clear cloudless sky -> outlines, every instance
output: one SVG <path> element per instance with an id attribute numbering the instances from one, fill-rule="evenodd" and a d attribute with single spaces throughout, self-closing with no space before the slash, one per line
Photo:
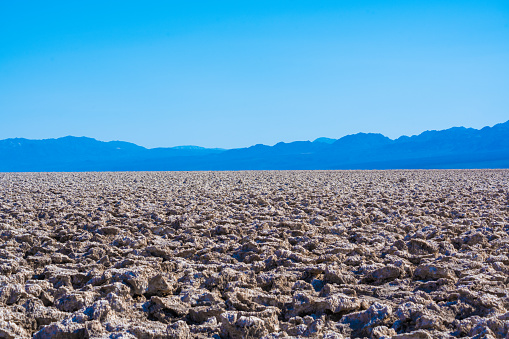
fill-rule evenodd
<path id="1" fill-rule="evenodd" d="M 478 128 L 509 120 L 509 0 L 446 1 L 321 0 L 163 1 L 18 1 L 0 0 L 0 139 L 19 137 L 34 139 L 53 138 L 69 135 L 92 137 L 101 140 L 125 140 L 147 147 L 186 145 L 229 148 L 313 139 L 323 136 L 334 138 L 359 132 L 380 132 L 392 138 L 420 133 L 425 130 L 462 126 Z"/>

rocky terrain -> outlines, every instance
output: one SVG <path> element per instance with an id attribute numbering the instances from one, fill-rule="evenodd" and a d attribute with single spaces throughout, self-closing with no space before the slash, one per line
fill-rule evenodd
<path id="1" fill-rule="evenodd" d="M 509 170 L 442 171 L 351 171 L 68 173 L 0 173 L 0 338 L 331 338 L 509 338 Z"/>

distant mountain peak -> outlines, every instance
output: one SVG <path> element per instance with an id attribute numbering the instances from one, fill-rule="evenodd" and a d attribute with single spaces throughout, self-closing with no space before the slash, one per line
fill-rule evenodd
<path id="1" fill-rule="evenodd" d="M 324 137 L 319 137 L 312 142 L 316 143 L 320 143 L 331 144 L 338 140 L 336 139 L 335 139 Z"/>
<path id="2" fill-rule="evenodd" d="M 356 133 L 358 134 L 353 134 L 345 136 L 337 140 L 332 144 L 336 146 L 341 145 L 361 145 L 364 147 L 370 147 L 381 144 L 386 144 L 392 142 L 393 140 L 379 133 Z"/>

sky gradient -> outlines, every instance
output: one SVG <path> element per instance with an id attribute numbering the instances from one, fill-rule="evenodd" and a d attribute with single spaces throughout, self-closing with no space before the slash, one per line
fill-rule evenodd
<path id="1" fill-rule="evenodd" d="M 261 143 L 271 145 L 280 141 L 311 140 L 321 136 L 336 138 L 359 132 L 380 132 L 392 138 L 420 133 L 425 130 L 462 126 L 478 128 L 509 120 L 509 1 L 484 1 L 192 1 L 0 1 L 0 139 L 19 137 L 34 139 L 53 138 L 69 135 L 92 137 L 101 140 L 125 140 L 147 147 L 164 147 L 182 145 L 231 148 Z"/>

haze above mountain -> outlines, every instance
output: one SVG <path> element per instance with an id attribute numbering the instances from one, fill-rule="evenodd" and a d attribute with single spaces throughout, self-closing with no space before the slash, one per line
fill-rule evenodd
<path id="1" fill-rule="evenodd" d="M 299 141 L 288 143 L 279 143 L 273 146 L 260 145 L 230 150 L 205 148 L 194 146 L 183 146 L 168 148 L 156 148 L 148 149 L 132 143 L 120 141 L 103 142 L 91 138 L 70 136 L 56 139 L 34 140 L 19 138 L 0 140 L 0 171 L 6 172 L 27 171 L 128 171 L 201 170 L 315 170 L 338 169 L 414 169 L 451 168 L 509 168 L 509 121 L 491 127 L 485 127 L 479 130 L 471 128 L 456 127 L 440 131 L 427 131 L 415 136 L 404 136 L 393 140 L 381 134 L 361 133 L 346 136 L 339 139 L 319 138 L 313 141 Z"/>

